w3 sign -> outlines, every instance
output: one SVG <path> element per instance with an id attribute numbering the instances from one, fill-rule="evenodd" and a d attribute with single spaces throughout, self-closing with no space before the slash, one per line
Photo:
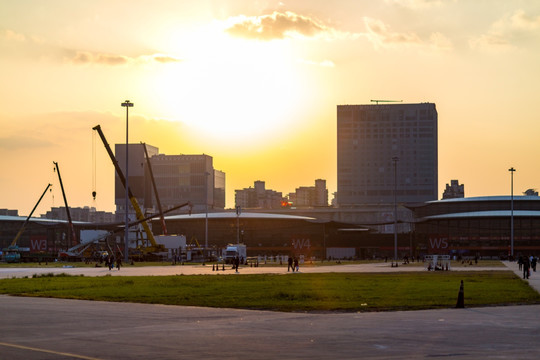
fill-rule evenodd
<path id="1" fill-rule="evenodd" d="M 30 251 L 32 252 L 45 251 L 47 250 L 47 242 L 46 238 L 41 238 L 37 237 L 35 238 L 31 238 L 30 241 Z"/>
<path id="2" fill-rule="evenodd" d="M 309 238 L 295 238 L 297 239 L 292 239 L 292 245 L 295 250 L 299 250 L 306 249 L 304 248 L 310 249 L 311 246 Z"/>

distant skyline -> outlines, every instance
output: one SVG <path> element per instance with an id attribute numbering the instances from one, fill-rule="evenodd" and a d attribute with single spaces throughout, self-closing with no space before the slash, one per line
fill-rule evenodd
<path id="1" fill-rule="evenodd" d="M 371 99 L 401 100 L 405 103 L 435 102 L 439 116 L 439 199 L 447 183 L 454 179 L 465 185 L 465 196 L 510 195 L 510 168 L 514 166 L 514 194 L 520 195 L 529 188 L 540 188 L 540 169 L 537 165 L 540 106 L 538 99 L 540 76 L 540 4 L 537 0 L 493 1 L 434 0 L 262 1 L 223 0 L 130 2 L 126 1 L 0 0 L 0 148 L 2 152 L 0 179 L 0 208 L 18 209 L 20 215 L 28 215 L 48 183 L 54 183 L 54 191 L 43 199 L 35 214 L 43 214 L 53 206 L 64 206 L 52 161 L 59 163 L 70 207 L 92 206 L 101 211 L 114 211 L 114 169 L 100 141 L 96 141 L 96 171 L 93 176 L 92 127 L 100 124 L 110 144 L 125 143 L 125 109 L 119 105 L 128 98 L 136 105 L 130 109 L 130 143 L 147 142 L 167 154 L 208 154 L 214 158 L 214 167 L 226 173 L 226 207 L 234 207 L 234 190 L 248 187 L 256 180 L 265 181 L 267 188 L 287 194 L 300 186 L 311 186 L 315 179 L 326 179 L 329 195 L 336 191 L 336 105 L 369 104 Z M 95 182 L 96 198 L 91 197 Z"/>

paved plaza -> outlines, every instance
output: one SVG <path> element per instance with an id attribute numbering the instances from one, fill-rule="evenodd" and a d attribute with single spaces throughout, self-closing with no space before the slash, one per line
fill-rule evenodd
<path id="1" fill-rule="evenodd" d="M 75 300 L 0 296 L 1 317 L 0 322 L 0 359 L 265 359 L 289 358 L 294 359 L 414 359 L 423 358 L 478 359 L 531 359 L 540 357 L 540 305 L 518 306 L 369 313 L 288 313 L 231 309 L 83 301 Z M 217 274 L 235 274 L 230 270 L 215 272 L 211 266 L 168 266 L 160 267 L 127 267 L 109 272 L 115 276 L 128 275 Z M 421 266 L 392 268 L 389 263 L 374 264 L 304 267 L 300 272 L 331 271 L 355 272 L 394 271 L 427 271 Z M 88 276 L 101 276 L 109 273 L 107 268 L 48 268 L 44 272 L 55 271 Z M 29 276 L 42 270 L 5 268 L 0 271 L 2 277 Z M 269 272 L 288 274 L 286 267 L 240 268 L 240 274 Z M 506 267 L 492 268 L 504 271 L 510 269 L 519 274 L 516 263 L 505 263 Z M 528 283 L 538 289 L 540 275 L 533 274 Z"/>

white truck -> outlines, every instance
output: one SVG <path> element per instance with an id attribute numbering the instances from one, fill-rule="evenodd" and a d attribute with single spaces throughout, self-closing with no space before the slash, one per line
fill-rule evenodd
<path id="1" fill-rule="evenodd" d="M 226 264 L 227 263 L 232 263 L 236 256 L 239 258 L 241 262 L 245 262 L 247 257 L 247 248 L 245 244 L 242 244 L 238 243 L 236 244 L 228 244 L 225 249 L 223 253 L 223 258 Z"/>

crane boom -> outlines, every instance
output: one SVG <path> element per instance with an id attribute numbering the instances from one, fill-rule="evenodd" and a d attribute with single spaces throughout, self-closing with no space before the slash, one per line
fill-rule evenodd
<path id="1" fill-rule="evenodd" d="M 381 102 L 385 103 L 396 102 L 401 102 L 404 100 L 369 100 L 372 102 L 376 102 L 374 103 L 379 104 Z"/>
<path id="2" fill-rule="evenodd" d="M 72 241 L 76 243 L 77 242 L 77 238 L 72 221 L 72 220 L 69 207 L 67 201 L 60 172 L 59 168 L 58 163 L 53 161 L 55 165 L 56 169 L 58 175 L 61 188 L 65 206 L 69 225 L 71 234 Z"/>
<path id="3" fill-rule="evenodd" d="M 150 252 L 157 252 L 164 251 L 164 246 L 161 244 L 157 244 L 151 230 L 148 225 L 148 223 L 144 220 L 144 216 L 141 210 L 137 200 L 132 193 L 130 188 L 128 186 L 128 195 L 131 203 L 135 211 L 137 219 L 140 220 L 147 237 L 153 247 L 149 249 L 144 250 Z M 108 154 L 112 161 L 115 168 L 117 174 L 125 189 L 126 187 L 126 180 L 124 175 L 101 129 L 100 125 L 97 125 L 92 129 L 97 131 L 106 149 Z"/>
<path id="4" fill-rule="evenodd" d="M 44 196 L 47 191 L 52 184 L 48 184 L 46 188 L 41 196 L 28 216 L 14 239 L 11 244 L 10 247 L 12 247 L 16 246 L 18 240 L 24 231 L 24 230 L 32 215 Z"/>
<path id="5" fill-rule="evenodd" d="M 154 177 L 152 168 L 150 158 L 148 154 L 147 148 L 145 143 L 142 143 L 145 153 L 152 184 L 158 207 L 158 209 L 160 216 L 160 220 L 164 236 L 165 235 L 167 235 L 167 230 L 162 208 Z"/>

